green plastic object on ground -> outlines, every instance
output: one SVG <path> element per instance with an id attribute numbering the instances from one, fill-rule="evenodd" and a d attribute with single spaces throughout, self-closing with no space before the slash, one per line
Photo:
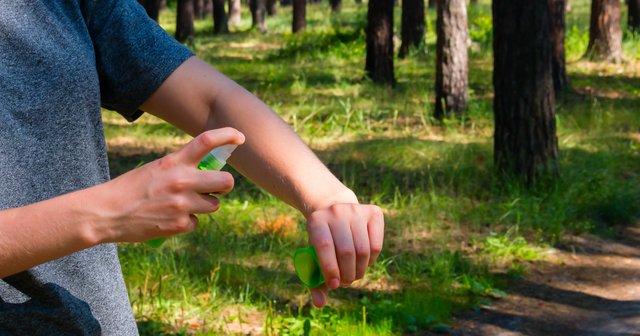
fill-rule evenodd
<path id="1" fill-rule="evenodd" d="M 315 249 L 311 247 L 306 247 L 297 249 L 293 257 L 294 268 L 297 275 L 301 282 L 308 288 L 316 288 L 324 284 L 325 280 L 323 276 Z"/>
<path id="2" fill-rule="evenodd" d="M 233 145 L 224 145 L 216 148 L 209 152 L 198 164 L 197 168 L 201 170 L 219 170 L 223 168 L 226 164 L 227 159 L 228 159 L 237 146 L 238 145 Z M 145 243 L 154 248 L 158 248 L 165 242 L 166 238 L 162 237 L 149 240 Z"/>

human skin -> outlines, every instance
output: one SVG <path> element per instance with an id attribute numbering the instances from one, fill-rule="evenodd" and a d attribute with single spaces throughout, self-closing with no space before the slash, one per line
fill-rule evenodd
<path id="1" fill-rule="evenodd" d="M 348 285 L 364 276 L 366 270 L 379 255 L 383 244 L 384 220 L 381 209 L 374 205 L 359 204 L 356 195 L 340 182 L 286 124 L 260 100 L 201 60 L 192 57 L 175 70 L 140 108 L 161 118 L 194 136 L 193 140 L 178 151 L 124 174 L 109 182 L 26 206 L 0 211 L 0 278 L 29 268 L 35 265 L 105 242 L 135 242 L 192 231 L 198 225 L 194 214 L 215 212 L 221 201 L 207 194 L 229 192 L 233 186 L 233 178 L 227 172 L 199 171 L 196 167 L 201 158 L 213 148 L 231 143 L 240 145 L 229 161 L 232 166 L 259 186 L 301 211 L 308 223 L 309 243 L 316 248 L 327 285 L 312 291 L 313 303 L 319 307 L 326 304 L 328 290 Z"/>

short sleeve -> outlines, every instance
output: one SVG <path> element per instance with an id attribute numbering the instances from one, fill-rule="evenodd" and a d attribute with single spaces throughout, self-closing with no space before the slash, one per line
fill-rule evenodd
<path id="1" fill-rule="evenodd" d="M 94 47 L 97 68 L 100 82 L 101 104 L 105 108 L 117 111 L 129 121 L 134 121 L 143 113 L 138 108 L 164 81 L 176 68 L 193 55 L 191 51 L 171 37 L 154 21 L 149 18 L 140 4 L 135 0 L 86 0 L 84 10 L 85 18 Z"/>

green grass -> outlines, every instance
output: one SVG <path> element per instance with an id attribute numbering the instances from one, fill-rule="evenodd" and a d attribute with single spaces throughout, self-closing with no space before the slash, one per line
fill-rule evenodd
<path id="1" fill-rule="evenodd" d="M 373 202 L 385 208 L 387 223 L 385 249 L 379 261 L 356 287 L 333 292 L 330 308 L 312 310 L 306 290 L 296 281 L 291 262 L 292 251 L 307 243 L 302 216 L 237 175 L 237 189 L 223 199 L 221 210 L 210 216 L 201 216 L 201 227 L 194 233 L 173 238 L 157 250 L 142 244 L 121 244 L 120 256 L 134 311 L 143 335 L 223 334 L 246 333 L 282 335 L 304 335 L 306 323 L 312 335 L 393 335 L 427 330 L 446 331 L 454 313 L 489 303 L 490 299 L 504 296 L 506 279 L 522 277 L 530 263 L 544 258 L 547 247 L 561 240 L 565 233 L 586 232 L 614 236 L 616 226 L 634 223 L 640 214 L 640 111 L 637 37 L 625 34 L 626 63 L 618 66 L 581 61 L 587 41 L 588 0 L 573 1 L 568 18 L 567 54 L 570 79 L 575 92 L 566 93 L 557 103 L 561 177 L 555 181 L 543 181 L 533 189 L 523 188 L 518 182 L 498 182 L 492 164 L 491 8 L 486 1 L 468 11 L 472 41 L 470 68 L 470 106 L 467 116 L 440 124 L 431 119 L 434 81 L 434 12 L 429 11 L 426 45 L 403 60 L 396 60 L 397 88 L 378 87 L 363 78 L 365 7 L 346 1 L 343 13 L 330 17 L 328 3 L 308 5 L 308 31 L 295 37 L 289 33 L 291 8 L 281 8 L 278 15 L 268 19 L 268 35 L 250 30 L 250 16 L 244 12 L 242 24 L 226 36 L 213 36 L 210 20 L 196 22 L 197 37 L 188 43 L 199 56 L 265 100 L 302 135 L 329 167 L 366 202 Z M 189 139 L 182 132 L 148 115 L 134 124 L 125 123 L 111 111 L 103 114 L 113 176 L 165 154 Z M 161 23 L 170 33 L 174 30 L 174 11 L 162 12 Z M 397 8 L 396 25 L 400 22 Z"/>

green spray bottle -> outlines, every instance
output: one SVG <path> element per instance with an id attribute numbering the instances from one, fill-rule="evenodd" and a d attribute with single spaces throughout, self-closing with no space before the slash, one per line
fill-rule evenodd
<path id="1" fill-rule="evenodd" d="M 315 288 L 319 287 L 325 283 L 325 279 L 324 279 L 315 248 L 311 246 L 307 247 L 299 248 L 295 251 L 293 258 L 294 269 L 300 281 L 308 288 Z"/>
<path id="2" fill-rule="evenodd" d="M 228 144 L 216 148 L 210 151 L 200 162 L 197 167 L 198 169 L 203 170 L 221 170 L 226 164 L 227 159 L 231 156 L 231 154 L 238 146 L 233 144 Z M 152 239 L 146 242 L 150 246 L 156 248 L 161 246 L 167 238 L 161 237 Z"/>

